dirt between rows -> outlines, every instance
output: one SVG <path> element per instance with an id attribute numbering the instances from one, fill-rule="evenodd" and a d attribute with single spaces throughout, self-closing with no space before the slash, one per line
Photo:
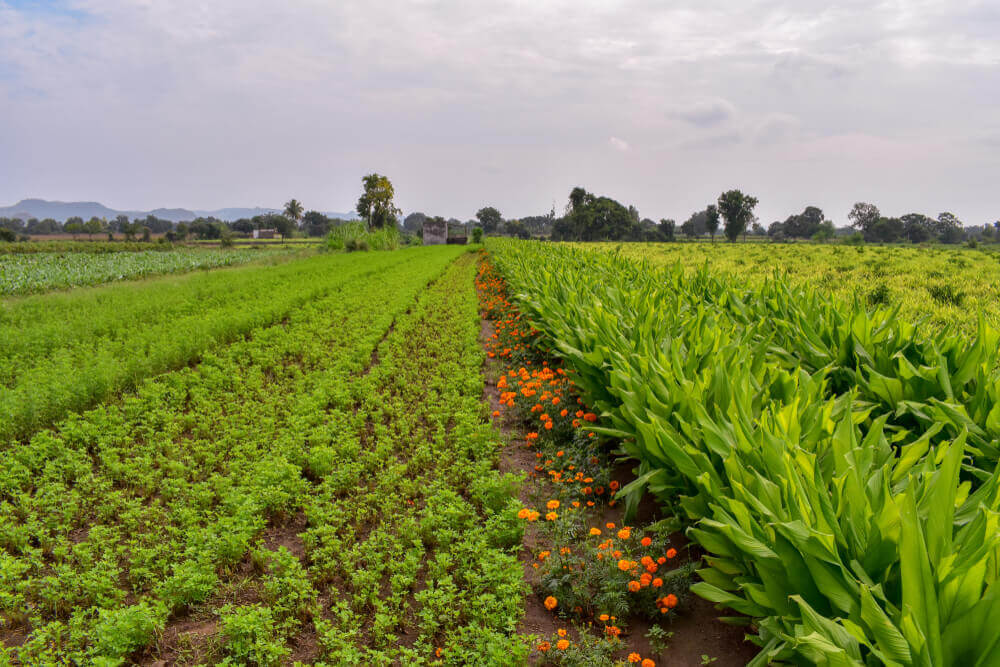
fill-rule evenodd
<path id="1" fill-rule="evenodd" d="M 714 604 L 692 595 L 685 612 L 672 617 L 664 629 L 674 633 L 665 652 L 655 656 L 645 635 L 653 624 L 641 618 L 628 619 L 628 630 L 621 635 L 625 647 L 616 655 L 623 660 L 632 650 L 653 659 L 660 665 L 679 667 L 703 665 L 703 656 L 717 659 L 710 663 L 714 667 L 743 667 L 758 653 L 758 647 L 745 639 L 746 628 L 727 624 L 717 620 L 720 615 L 734 616 L 736 612 L 715 610 Z M 484 368 L 484 398 L 491 412 L 500 411 L 501 416 L 493 419 L 495 427 L 506 437 L 507 443 L 501 453 L 498 465 L 501 472 L 533 472 L 536 461 L 534 453 L 522 445 L 527 427 L 501 409 L 496 381 L 503 370 L 496 359 L 487 358 Z M 525 614 L 518 628 L 519 633 L 551 637 L 559 628 L 570 625 L 544 608 L 540 597 L 531 592 L 524 599 Z M 526 531 L 520 556 L 526 580 L 533 575 L 533 552 L 541 546 L 537 532 L 532 526 Z M 652 497 L 646 496 L 640 503 L 634 525 L 645 525 L 663 518 L 659 506 Z M 624 512 L 624 506 L 609 507 L 604 504 L 593 515 L 594 525 L 610 522 L 621 523 Z M 691 543 L 681 531 L 669 537 L 680 553 L 690 559 L 701 559 L 702 552 L 694 545 L 684 548 Z M 611 474 L 623 487 L 635 479 L 631 463 L 617 465 Z M 485 346 L 494 334 L 493 323 L 484 317 L 481 321 L 480 343 Z M 527 506 L 530 502 L 532 484 L 536 489 L 543 482 L 530 478 L 520 491 L 520 500 Z"/>

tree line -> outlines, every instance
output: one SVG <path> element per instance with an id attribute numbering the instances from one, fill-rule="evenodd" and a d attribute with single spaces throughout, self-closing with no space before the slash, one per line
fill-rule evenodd
<path id="1" fill-rule="evenodd" d="M 564 215 L 556 217 L 554 210 L 548 214 L 506 221 L 495 207 L 483 207 L 476 215 L 478 224 L 487 235 L 500 235 L 523 238 L 546 238 L 557 241 L 628 241 L 667 242 L 708 237 L 714 242 L 720 232 L 729 242 L 752 236 L 778 242 L 801 239 L 825 242 L 839 236 L 849 242 L 935 242 L 953 244 L 968 241 L 1000 242 L 1000 220 L 991 224 L 967 227 L 950 212 L 941 213 L 935 219 L 923 214 L 912 213 L 897 217 L 884 217 L 875 205 L 861 202 L 854 205 L 848 215 L 850 227 L 837 228 L 818 206 L 807 206 L 802 212 L 790 215 L 783 221 L 774 221 L 765 228 L 754 213 L 758 199 L 737 189 L 722 192 L 716 201 L 693 213 L 679 226 L 674 219 L 664 218 L 657 221 L 642 217 L 634 206 L 626 206 L 611 198 L 591 193 L 577 186 L 570 193 Z M 428 216 L 416 212 L 404 219 L 404 226 L 416 229 Z"/>

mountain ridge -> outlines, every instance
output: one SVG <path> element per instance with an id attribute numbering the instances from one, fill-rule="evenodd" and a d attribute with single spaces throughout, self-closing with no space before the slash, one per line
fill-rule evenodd
<path id="1" fill-rule="evenodd" d="M 281 209 L 258 207 L 228 207 L 211 210 L 161 207 L 149 210 L 121 210 L 108 207 L 99 202 L 89 201 L 66 202 L 36 198 L 26 198 L 10 206 L 0 206 L 0 217 L 11 217 L 25 219 L 35 218 L 42 219 L 51 218 L 61 223 L 70 217 L 79 216 L 86 221 L 93 217 L 112 219 L 119 215 L 127 215 L 130 219 L 144 218 L 148 215 L 173 222 L 190 221 L 199 217 L 212 217 L 229 222 L 242 218 L 251 218 L 256 215 L 272 213 L 280 213 Z M 324 215 L 332 218 L 351 219 L 358 218 L 356 213 L 324 211 Z"/>

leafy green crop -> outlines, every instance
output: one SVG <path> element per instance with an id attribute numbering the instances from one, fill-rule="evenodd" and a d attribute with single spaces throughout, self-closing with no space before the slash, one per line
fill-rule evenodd
<path id="1" fill-rule="evenodd" d="M 499 655 L 522 662 L 527 650 L 513 633 L 520 618 L 524 583 L 520 562 L 505 547 L 516 504 L 498 500 L 515 487 L 493 469 L 498 443 L 492 427 L 482 419 L 478 304 L 473 287 L 474 258 L 459 248 L 443 246 L 369 256 L 355 265 L 352 257 L 318 259 L 316 266 L 343 276 L 335 286 L 292 309 L 279 325 L 254 327 L 246 338 L 204 354 L 200 364 L 142 380 L 135 394 L 69 418 L 0 453 L 0 617 L 29 633 L 25 645 L 0 652 L 25 664 L 117 664 L 155 659 L 155 640 L 182 618 L 216 619 L 212 640 L 204 645 L 199 661 L 215 664 L 287 663 L 302 632 L 315 637 L 315 652 L 307 659 L 328 664 L 479 664 Z M 460 491 L 474 487 L 489 503 L 465 497 Z"/>
<path id="2" fill-rule="evenodd" d="M 688 534 L 710 553 L 696 593 L 752 618 L 762 650 L 756 663 L 777 659 L 804 663 L 932 665 L 992 664 L 999 652 L 989 628 L 999 610 L 996 566 L 1000 552 L 1000 483 L 996 472 L 1000 438 L 998 333 L 981 321 L 976 337 L 924 332 L 897 317 L 897 311 L 835 301 L 777 279 L 750 288 L 704 269 L 690 274 L 678 267 L 661 270 L 613 256 L 544 245 L 493 241 L 490 246 L 523 311 L 576 371 L 575 380 L 609 427 L 593 429 L 621 440 L 623 451 L 639 462 L 638 480 L 621 491 L 631 505 L 646 488 L 695 521 Z"/>
<path id="3" fill-rule="evenodd" d="M 63 288 L 95 285 L 110 282 L 140 278 L 152 275 L 237 265 L 275 255 L 288 254 L 288 251 L 269 249 L 208 250 L 183 248 L 166 251 L 151 250 L 135 252 L 93 253 L 82 252 L 15 254 L 0 254 L 0 296 L 22 295 Z"/>

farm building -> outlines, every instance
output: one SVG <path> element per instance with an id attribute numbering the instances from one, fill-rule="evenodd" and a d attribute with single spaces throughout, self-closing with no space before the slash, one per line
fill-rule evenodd
<path id="1" fill-rule="evenodd" d="M 428 219 L 423 224 L 423 245 L 430 245 L 446 244 L 448 241 L 448 223 L 444 220 L 438 220 Z"/>

